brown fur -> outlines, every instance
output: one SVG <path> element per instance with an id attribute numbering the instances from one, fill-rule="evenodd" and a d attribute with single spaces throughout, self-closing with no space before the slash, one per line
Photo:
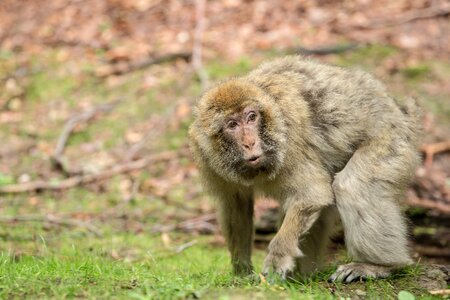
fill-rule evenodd
<path id="1" fill-rule="evenodd" d="M 389 95 L 382 84 L 367 73 L 325 65 L 291 55 L 262 65 L 245 76 L 224 81 L 205 93 L 198 103 L 196 119 L 190 129 L 191 148 L 199 165 L 205 189 L 218 200 L 222 228 L 232 256 L 235 273 L 245 273 L 251 270 L 252 209 L 254 194 L 264 194 L 278 200 L 282 206 L 284 219 L 279 231 L 269 246 L 269 253 L 265 261 L 264 270 L 273 269 L 284 276 L 294 269 L 296 260 L 298 270 L 304 274 L 309 274 L 319 267 L 328 235 L 334 223 L 334 211 L 338 211 L 344 226 L 348 252 L 358 264 L 346 265 L 344 277 L 341 271 L 331 279 L 344 280 L 375 276 L 385 276 L 391 269 L 411 262 L 408 252 L 405 226 L 396 202 L 401 198 L 419 160 L 417 148 L 419 130 L 418 111 L 414 104 L 402 105 Z M 223 135 L 223 125 L 229 115 L 240 111 L 249 106 L 256 107 L 261 114 L 260 136 L 271 163 L 268 168 L 248 176 L 239 171 L 240 153 Z"/>

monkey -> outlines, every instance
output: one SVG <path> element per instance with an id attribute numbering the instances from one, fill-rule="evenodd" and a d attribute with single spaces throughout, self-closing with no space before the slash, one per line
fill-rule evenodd
<path id="1" fill-rule="evenodd" d="M 418 145 L 421 131 L 420 120 L 421 111 L 413 99 L 402 101 L 390 96 L 382 83 L 364 71 L 325 64 L 299 56 L 287 56 L 264 63 L 246 75 L 221 81 L 204 93 L 196 104 L 194 120 L 189 129 L 189 142 L 204 188 L 217 201 L 218 219 L 230 253 L 233 272 L 237 275 L 252 275 L 253 214 L 255 198 L 262 194 L 278 201 L 281 209 L 279 229 L 268 245 L 268 252 L 263 265 L 262 274 L 275 273 L 285 279 L 293 274 L 309 276 L 322 268 L 328 240 L 338 220 L 343 225 L 346 248 L 352 262 L 339 266 L 329 279 L 333 282 L 349 282 L 371 278 L 386 278 L 394 270 L 413 263 L 409 251 L 406 226 L 399 204 L 420 160 Z"/>

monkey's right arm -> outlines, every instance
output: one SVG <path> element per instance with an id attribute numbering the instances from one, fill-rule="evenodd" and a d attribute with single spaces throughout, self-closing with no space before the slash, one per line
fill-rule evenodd
<path id="1" fill-rule="evenodd" d="M 204 185 L 208 193 L 215 198 L 217 204 L 218 220 L 229 250 L 234 274 L 239 275 L 248 275 L 252 273 L 253 269 L 251 259 L 251 255 L 253 243 L 253 214 L 254 206 L 253 190 L 249 188 L 240 187 L 232 183 L 227 182 L 215 174 L 214 172 L 204 165 L 200 164 L 200 169 Z"/>
<path id="2" fill-rule="evenodd" d="M 323 176 L 310 170 L 310 174 L 302 176 L 302 183 L 296 192 L 283 202 L 284 218 L 279 230 L 270 243 L 268 249 L 268 254 L 264 262 L 263 273 L 268 273 L 271 268 L 284 278 L 295 268 L 295 258 L 303 256 L 303 254 L 299 248 L 300 241 L 303 235 L 307 234 L 320 215 L 323 209 L 333 203 L 333 195 L 330 183 L 330 179 L 325 175 Z"/>

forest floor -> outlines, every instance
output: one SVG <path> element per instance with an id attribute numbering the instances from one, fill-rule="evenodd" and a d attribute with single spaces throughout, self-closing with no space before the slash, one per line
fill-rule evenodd
<path id="1" fill-rule="evenodd" d="M 195 166 L 186 147 L 186 131 L 191 119 L 191 104 L 200 92 L 200 84 L 195 75 L 180 81 L 180 74 L 185 74 L 189 64 L 182 60 L 104 80 L 97 77 L 88 63 L 64 60 L 64 50 L 54 49 L 31 59 L 29 72 L 22 80 L 24 87 L 22 99 L 8 101 L 10 108 L 0 113 L 1 126 L 0 133 L 3 142 L 0 187 L 4 188 L 16 183 L 23 187 L 37 180 L 49 181 L 58 189 L 67 179 L 80 174 L 97 174 L 116 166 L 154 155 L 154 162 L 143 168 L 71 188 L 51 191 L 39 188 L 29 193 L 6 193 L 1 197 L 0 237 L 1 241 L 0 296 L 4 298 L 58 298 L 71 297 L 104 298 L 190 298 L 219 299 L 273 298 L 344 297 L 359 298 L 396 297 L 401 290 L 430 299 L 429 291 L 447 287 L 445 273 L 428 269 L 426 262 L 447 263 L 448 218 L 422 208 L 410 208 L 408 212 L 413 223 L 419 220 L 414 229 L 415 237 L 438 236 L 438 245 L 418 244 L 415 253 L 418 264 L 401 271 L 389 279 L 344 285 L 327 283 L 326 279 L 340 261 L 347 261 L 342 245 L 335 245 L 329 266 L 324 272 L 309 280 L 272 283 L 235 279 L 230 274 L 229 257 L 215 222 L 212 204 L 201 191 Z M 345 66 L 355 66 L 372 71 L 384 80 L 395 95 L 418 94 L 422 106 L 435 117 L 432 129 L 438 132 L 447 126 L 450 108 L 448 101 L 449 93 L 437 92 L 431 96 L 426 88 L 435 88 L 450 75 L 450 63 L 443 61 L 428 61 L 388 74 L 378 67 L 401 55 L 395 48 L 376 45 L 355 50 L 346 54 L 328 56 L 326 61 Z M 211 80 L 242 74 L 262 61 L 280 54 L 263 52 L 251 58 L 244 57 L 232 62 L 209 61 L 204 65 Z M 66 122 L 96 107 L 96 115 L 87 121 L 79 121 L 70 135 L 62 157 L 64 172 L 52 163 L 57 142 Z M 267 237 L 260 235 L 253 263 L 258 271 L 264 256 Z M 14 54 L 3 53 L 0 63 L 4 73 L 17 69 Z M 432 167 L 441 172 L 448 156 L 437 157 Z M 98 111 L 97 105 L 119 100 L 106 112 Z M 22 88 L 17 84 L 6 81 L 10 91 Z M 427 258 L 431 250 L 438 253 Z"/>

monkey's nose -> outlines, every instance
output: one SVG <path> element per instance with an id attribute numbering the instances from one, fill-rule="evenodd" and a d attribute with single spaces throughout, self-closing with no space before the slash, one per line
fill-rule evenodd
<path id="1" fill-rule="evenodd" d="M 248 150 L 251 150 L 253 147 L 255 143 L 254 142 L 252 143 L 243 144 L 243 147 Z"/>
<path id="2" fill-rule="evenodd" d="M 250 150 L 255 146 L 256 141 L 254 140 L 244 140 L 244 142 L 242 144 L 245 149 Z"/>

